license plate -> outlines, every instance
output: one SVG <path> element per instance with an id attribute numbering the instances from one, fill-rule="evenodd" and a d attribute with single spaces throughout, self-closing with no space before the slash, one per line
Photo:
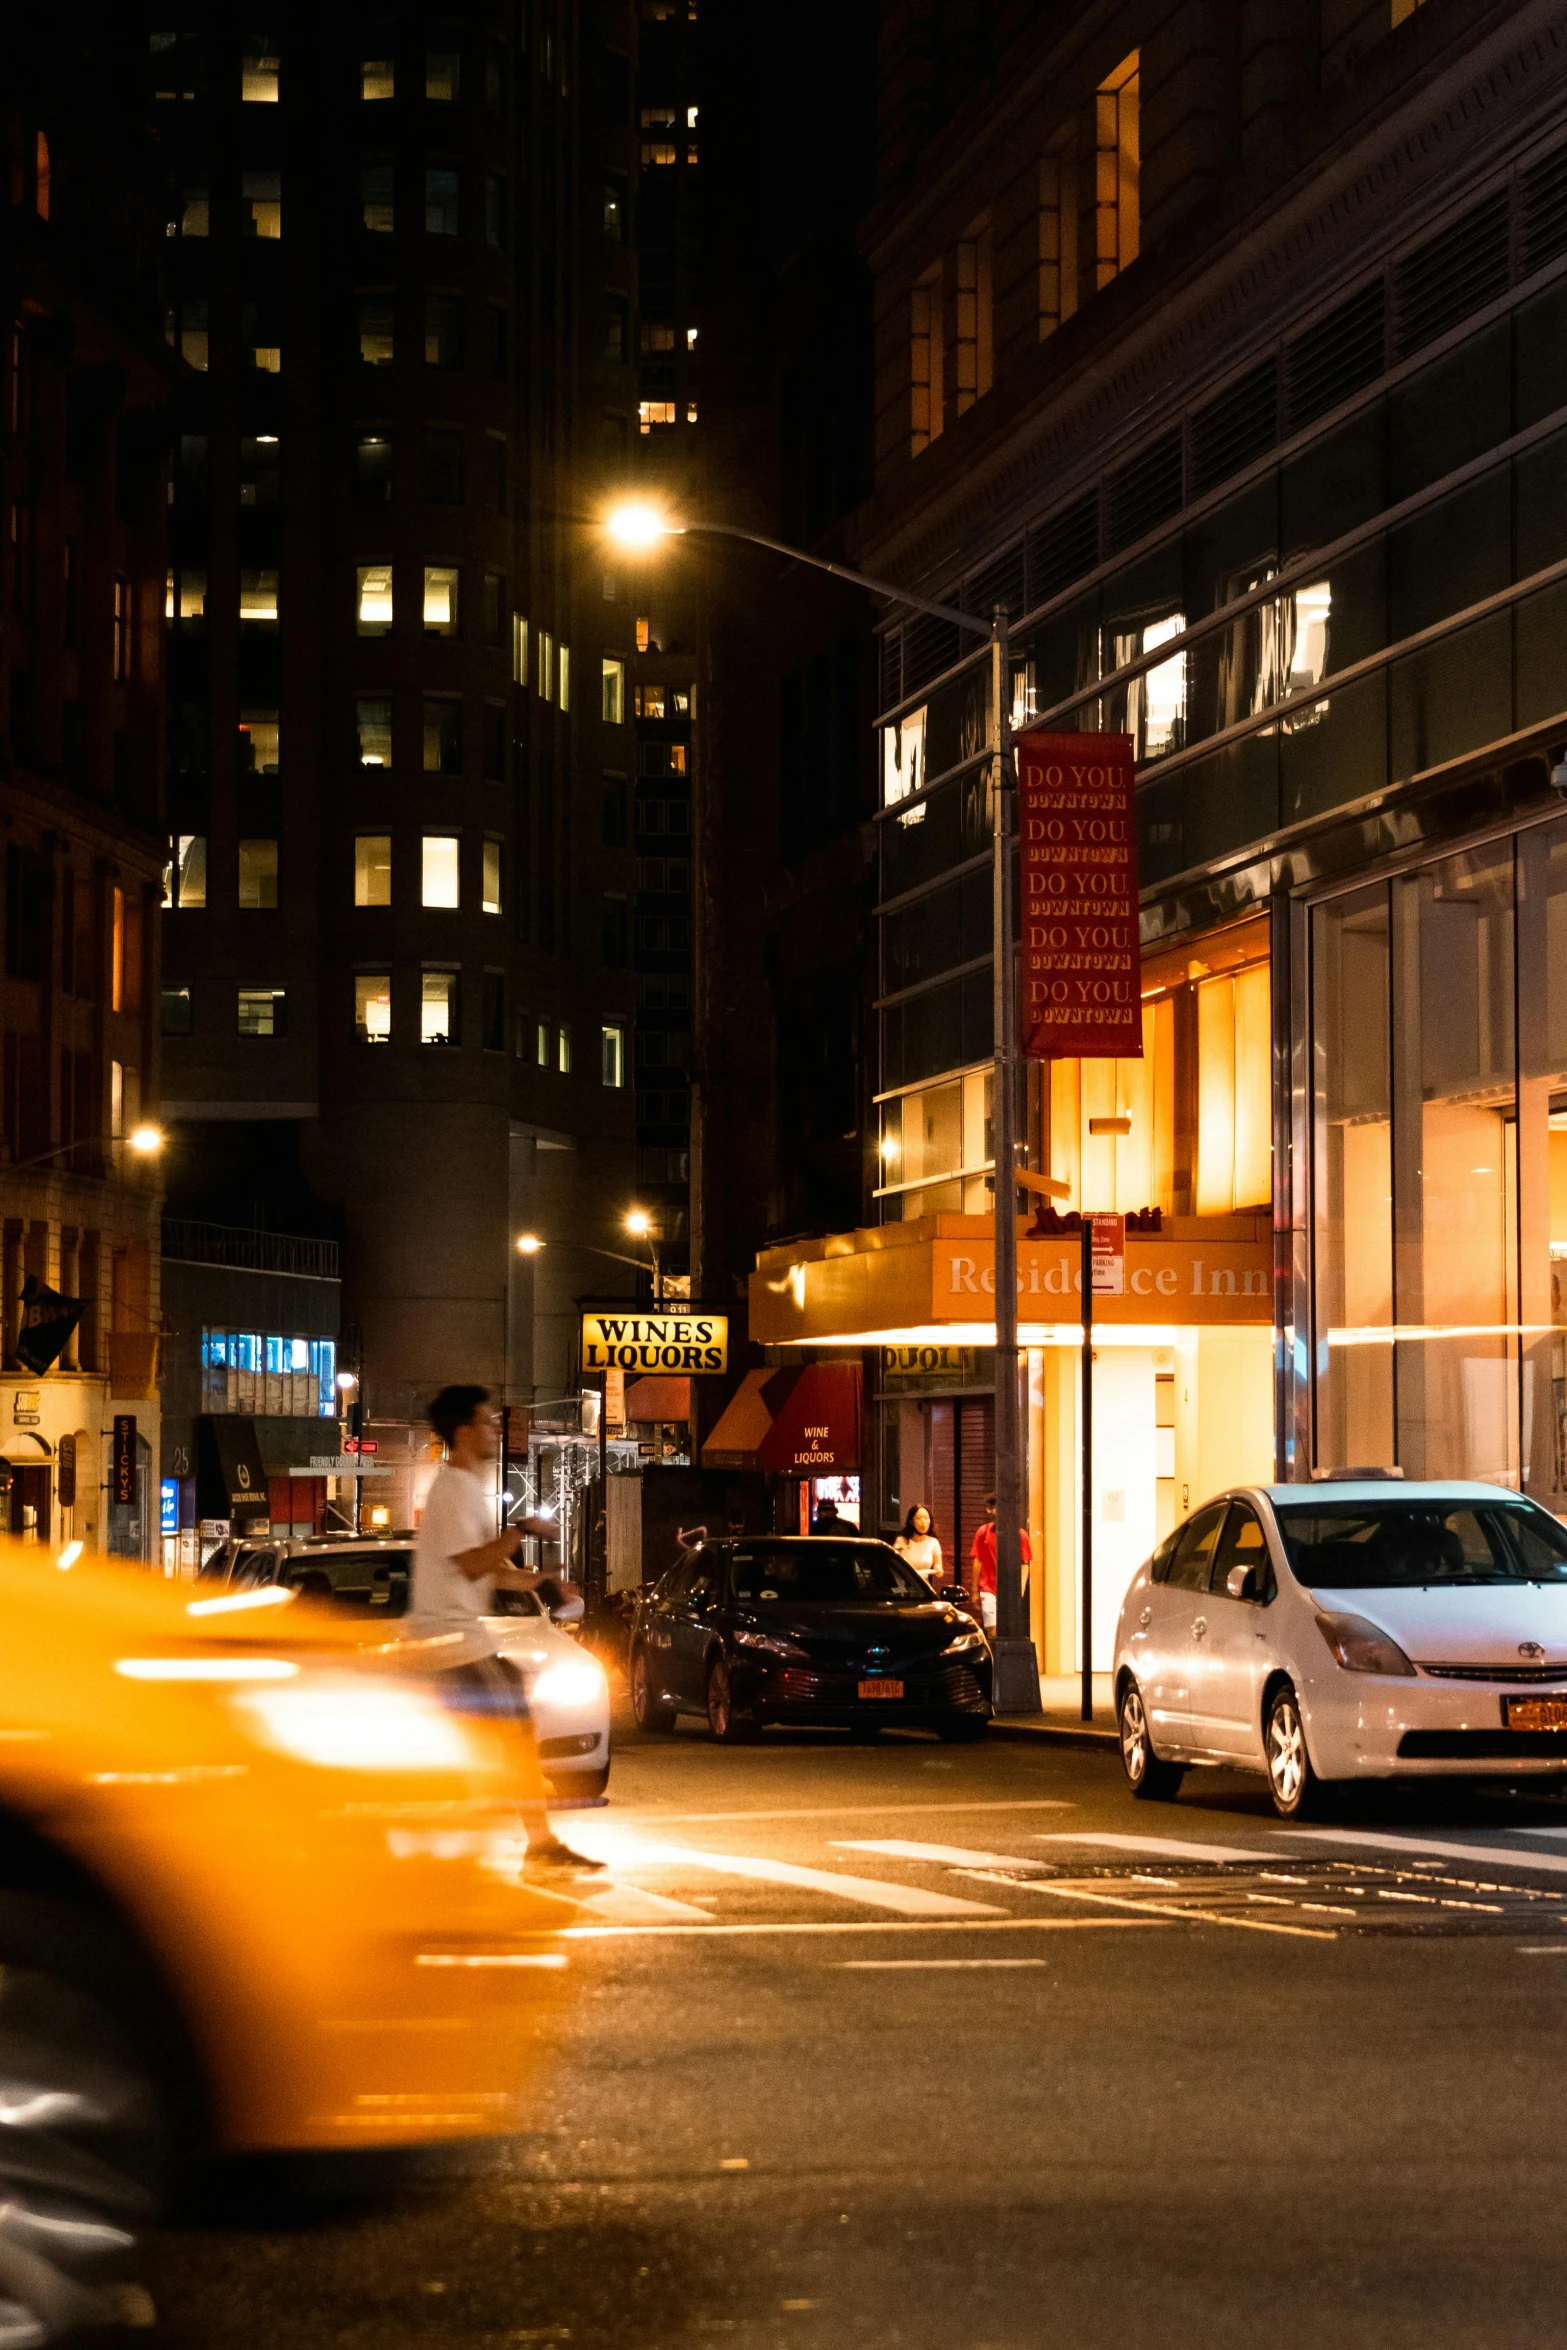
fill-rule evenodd
<path id="1" fill-rule="evenodd" d="M 904 1696 L 904 1684 L 902 1680 L 882 1678 L 861 1679 L 858 1684 L 858 1694 L 861 1699 L 886 1699 L 901 1700 Z"/>
<path id="2" fill-rule="evenodd" d="M 1503 1701 L 1505 1726 L 1511 1731 L 1567 1731 L 1567 1696 L 1535 1697 L 1507 1698 Z"/>

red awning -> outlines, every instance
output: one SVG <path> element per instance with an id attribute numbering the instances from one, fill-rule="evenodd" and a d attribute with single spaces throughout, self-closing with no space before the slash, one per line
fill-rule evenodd
<path id="1" fill-rule="evenodd" d="M 804 1477 L 861 1468 L 862 1375 L 859 1363 L 836 1362 L 749 1373 L 702 1447 L 703 1464 L 709 1467 L 758 1468 Z"/>
<path id="2" fill-rule="evenodd" d="M 689 1422 L 692 1418 L 690 1377 L 660 1375 L 637 1379 L 626 1388 L 624 1410 L 626 1424 Z"/>

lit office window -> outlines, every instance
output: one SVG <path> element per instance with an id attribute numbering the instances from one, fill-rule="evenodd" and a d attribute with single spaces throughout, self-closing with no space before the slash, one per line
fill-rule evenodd
<path id="1" fill-rule="evenodd" d="M 392 761 L 392 703 L 390 697 L 359 697 L 355 704 L 358 756 L 361 767 L 389 768 Z"/>
<path id="2" fill-rule="evenodd" d="M 391 905 L 391 838 L 386 834 L 354 836 L 354 902 L 356 907 L 383 907 Z"/>
<path id="3" fill-rule="evenodd" d="M 279 844 L 276 839 L 241 839 L 238 844 L 238 907 L 247 910 L 273 910 L 278 905 L 278 878 Z"/>
<path id="4" fill-rule="evenodd" d="M 393 60 L 365 58 L 360 66 L 361 98 L 364 102 L 390 102 L 395 96 L 395 69 Z"/>
<path id="5" fill-rule="evenodd" d="M 280 1037 L 286 1034 L 286 995 L 284 990 L 276 988 L 239 988 L 237 998 L 237 1031 L 240 1036 L 259 1037 Z"/>
<path id="6" fill-rule="evenodd" d="M 625 1029 L 619 1024 L 605 1024 L 602 1028 L 602 1052 L 601 1071 L 603 1084 L 607 1087 L 619 1089 L 625 1084 Z"/>
<path id="7" fill-rule="evenodd" d="M 276 627 L 278 620 L 278 599 L 279 575 L 276 570 L 247 570 L 240 572 L 239 618 L 242 624 Z"/>
<path id="8" fill-rule="evenodd" d="M 460 902 L 459 839 L 455 836 L 439 836 L 425 835 L 422 840 L 421 903 L 426 908 L 457 908 Z"/>
<path id="9" fill-rule="evenodd" d="M 568 1075 L 571 1071 L 572 1061 L 571 1033 L 568 1025 L 562 1024 L 557 1031 L 556 1044 L 556 1062 L 559 1073 Z"/>
<path id="10" fill-rule="evenodd" d="M 558 649 L 558 706 L 563 713 L 570 712 L 570 648 L 564 643 Z"/>
<path id="11" fill-rule="evenodd" d="M 391 163 L 378 163 L 362 166 L 360 176 L 362 226 L 366 232 L 376 235 L 391 235 L 394 230 L 394 172 Z"/>
<path id="12" fill-rule="evenodd" d="M 357 572 L 357 628 L 360 635 L 378 636 L 390 633 L 393 621 L 393 596 L 392 567 L 388 565 L 360 566 Z"/>
<path id="13" fill-rule="evenodd" d="M 205 836 L 180 835 L 173 838 L 171 858 L 165 869 L 163 905 L 182 909 L 200 909 L 205 907 L 207 898 L 207 842 Z"/>
<path id="14" fill-rule="evenodd" d="M 618 725 L 624 723 L 626 666 L 624 660 L 605 656 L 602 661 L 602 718 L 605 723 Z"/>
<path id="15" fill-rule="evenodd" d="M 483 843 L 482 866 L 482 911 L 489 915 L 499 915 L 503 912 L 502 895 L 502 844 L 499 839 L 487 838 Z"/>
<path id="16" fill-rule="evenodd" d="M 529 671 L 529 623 L 521 613 L 514 612 L 512 616 L 512 676 L 515 683 L 526 685 Z"/>
<path id="17" fill-rule="evenodd" d="M 540 628 L 537 632 L 537 689 L 541 698 L 548 700 L 553 698 L 554 671 L 554 640 L 551 631 Z"/>
<path id="18" fill-rule="evenodd" d="M 391 366 L 394 359 L 394 312 L 391 295 L 383 293 L 360 294 L 357 301 L 359 357 L 364 364 L 375 366 Z"/>
<path id="19" fill-rule="evenodd" d="M 358 1043 L 384 1045 L 391 1041 L 391 982 L 389 973 L 355 973 L 355 1038 Z"/>
<path id="20" fill-rule="evenodd" d="M 1272 1195 L 1270 1096 L 1271 975 L 1267 962 L 1203 981 L 1197 989 L 1198 1098 L 1197 1215 L 1217 1215 L 1270 1203 Z"/>
<path id="21" fill-rule="evenodd" d="M 242 182 L 241 230 L 244 235 L 275 240 L 281 237 L 281 176 L 278 172 L 245 172 Z"/>
<path id="22" fill-rule="evenodd" d="M 243 103 L 278 104 L 280 62 L 275 43 L 265 36 L 253 36 L 245 43 L 241 64 L 241 97 Z"/>
<path id="23" fill-rule="evenodd" d="M 553 1032 L 550 1024 L 543 1020 L 537 1020 L 534 1029 L 535 1062 L 538 1067 L 546 1069 L 552 1065 Z"/>
<path id="24" fill-rule="evenodd" d="M 336 1417 L 339 1406 L 336 1388 L 336 1345 L 332 1339 L 204 1328 L 201 1335 L 202 1412 L 267 1417 Z"/>
<path id="25" fill-rule="evenodd" d="M 423 577 L 423 628 L 426 635 L 455 636 L 458 632 L 459 602 L 459 570 L 454 566 L 425 566 Z"/>
<path id="26" fill-rule="evenodd" d="M 421 1020 L 421 1044 L 435 1046 L 455 1046 L 458 1042 L 458 973 L 448 970 L 426 970 L 422 975 Z"/>

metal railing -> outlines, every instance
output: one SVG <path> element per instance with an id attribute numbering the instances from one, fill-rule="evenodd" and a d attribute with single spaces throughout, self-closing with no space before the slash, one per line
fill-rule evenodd
<path id="1" fill-rule="evenodd" d="M 340 1281 L 340 1252 L 336 1241 L 229 1226 L 181 1218 L 164 1217 L 162 1227 L 162 1253 L 166 1260 L 221 1266 L 236 1270 Z"/>

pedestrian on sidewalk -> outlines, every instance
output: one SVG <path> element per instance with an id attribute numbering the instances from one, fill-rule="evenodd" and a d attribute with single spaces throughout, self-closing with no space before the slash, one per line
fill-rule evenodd
<path id="1" fill-rule="evenodd" d="M 445 1387 L 428 1406 L 428 1419 L 447 1455 L 429 1490 L 417 1534 L 405 1631 L 414 1637 L 464 1635 L 449 1671 L 473 1691 L 475 1704 L 511 1714 L 526 1726 L 530 1748 L 534 1737 L 524 1684 L 507 1659 L 497 1654 L 482 1619 L 493 1614 L 496 1590 L 533 1590 L 545 1578 L 513 1564 L 520 1538 L 515 1529 L 495 1533 L 494 1465 L 499 1456 L 500 1430 L 487 1390 L 474 1384 Z M 520 1803 L 530 1865 L 595 1870 L 603 1865 L 578 1854 L 553 1835 L 541 1796 Z"/>
<path id="2" fill-rule="evenodd" d="M 934 1533 L 931 1513 L 925 1505 L 917 1503 L 910 1507 L 901 1533 L 895 1538 L 893 1546 L 911 1568 L 918 1573 L 937 1591 L 945 1580 L 943 1557 L 940 1543 Z"/>
<path id="3" fill-rule="evenodd" d="M 997 1621 L 996 1527 L 995 1523 L 996 1497 L 993 1492 L 985 1499 L 985 1515 L 975 1532 L 970 1563 L 974 1571 L 974 1584 L 979 1596 L 982 1627 L 988 1633 L 995 1634 Z M 1031 1565 L 1032 1555 L 1030 1539 L 1026 1528 L 1019 1528 L 1021 1560 L 1025 1569 Z"/>

